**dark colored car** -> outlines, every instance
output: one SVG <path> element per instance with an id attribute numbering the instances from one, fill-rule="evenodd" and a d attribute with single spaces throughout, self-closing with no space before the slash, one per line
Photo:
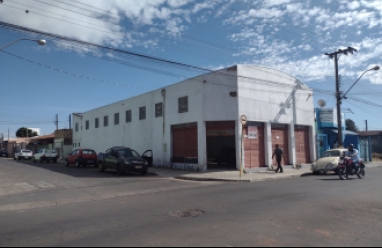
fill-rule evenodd
<path id="1" fill-rule="evenodd" d="M 151 167 L 153 162 L 152 157 L 152 151 L 150 150 L 144 153 L 142 157 L 136 151 L 129 148 L 119 147 L 113 147 L 105 152 L 102 156 L 102 161 L 99 161 L 98 167 L 99 171 L 103 172 L 107 169 L 111 169 L 116 170 L 118 175 L 125 173 L 139 173 L 142 175 L 146 175 L 149 167 Z"/>
<path id="2" fill-rule="evenodd" d="M 0 150 L 0 157 L 7 157 L 8 159 L 9 155 L 8 152 L 4 150 Z"/>
<path id="3" fill-rule="evenodd" d="M 66 166 L 73 165 L 77 166 L 78 167 L 90 165 L 94 165 L 94 167 L 97 167 L 98 162 L 98 158 L 96 153 L 94 150 L 88 149 L 78 149 L 69 154 L 68 155 L 66 159 Z"/>

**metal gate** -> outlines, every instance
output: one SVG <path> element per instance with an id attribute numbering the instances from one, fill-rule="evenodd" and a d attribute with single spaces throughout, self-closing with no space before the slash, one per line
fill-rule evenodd
<path id="1" fill-rule="evenodd" d="M 192 123 L 190 124 L 172 126 L 172 163 L 198 164 L 198 142 L 197 123 Z"/>
<path id="2" fill-rule="evenodd" d="M 295 128 L 295 138 L 296 154 L 297 164 L 306 164 L 311 162 L 310 152 L 309 131 L 309 127 L 297 126 Z"/>
<path id="3" fill-rule="evenodd" d="M 285 164 L 288 165 L 289 163 L 289 148 L 288 141 L 289 143 L 288 136 L 288 126 L 286 125 L 272 124 L 272 139 L 273 149 L 275 149 L 275 146 L 278 144 L 283 151 L 286 159 Z"/>

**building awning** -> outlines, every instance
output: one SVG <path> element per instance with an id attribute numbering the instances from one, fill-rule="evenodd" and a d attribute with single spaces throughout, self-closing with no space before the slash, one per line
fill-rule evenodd
<path id="1" fill-rule="evenodd" d="M 358 133 L 347 130 L 343 130 L 343 135 L 360 136 L 359 135 Z M 332 130 L 333 132 L 338 134 L 338 130 Z"/>

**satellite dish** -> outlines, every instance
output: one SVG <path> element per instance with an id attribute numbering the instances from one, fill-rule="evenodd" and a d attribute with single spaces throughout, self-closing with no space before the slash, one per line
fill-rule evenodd
<path id="1" fill-rule="evenodd" d="M 318 105 L 322 108 L 326 106 L 326 102 L 323 100 L 319 100 L 318 103 Z"/>

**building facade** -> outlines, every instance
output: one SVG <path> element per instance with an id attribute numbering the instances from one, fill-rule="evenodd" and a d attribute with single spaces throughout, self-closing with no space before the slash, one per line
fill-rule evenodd
<path id="1" fill-rule="evenodd" d="M 272 154 L 275 145 L 279 144 L 287 156 L 287 164 L 311 163 L 315 157 L 315 115 L 312 90 L 298 80 L 280 71 L 259 67 L 239 65 L 198 77 L 132 98 L 86 112 L 73 114 L 73 149 L 89 148 L 102 152 L 113 146 L 122 146 L 129 147 L 141 153 L 152 150 L 154 165 L 180 169 L 201 171 L 215 168 L 240 169 L 241 160 L 245 169 L 264 167 L 273 165 Z M 244 114 L 247 118 L 247 123 L 242 125 L 239 118 Z"/>

